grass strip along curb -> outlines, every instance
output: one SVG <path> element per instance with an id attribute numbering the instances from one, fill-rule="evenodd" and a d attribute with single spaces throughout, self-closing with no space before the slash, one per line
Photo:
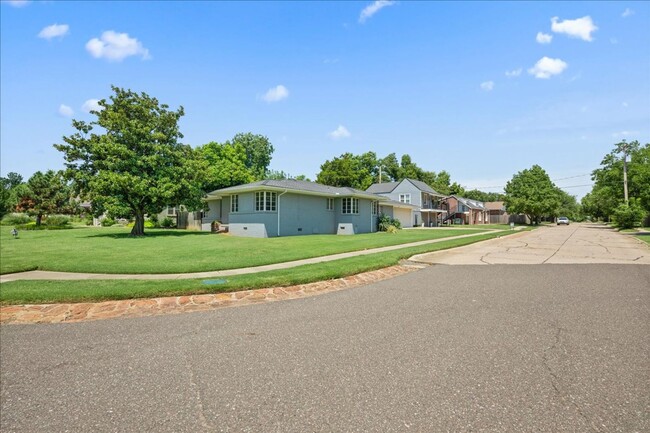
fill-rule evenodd
<path id="1" fill-rule="evenodd" d="M 187 280 L 120 280 L 42 281 L 26 280 L 3 283 L 0 287 L 0 304 L 7 305 L 50 303 L 97 302 L 101 301 L 190 295 L 231 292 L 243 290 L 287 286 L 340 278 L 397 264 L 401 260 L 423 253 L 458 247 L 486 240 L 509 235 L 516 232 L 493 232 L 469 238 L 455 239 L 438 243 L 321 263 L 300 266 L 288 269 L 233 276 L 223 280 L 223 284 L 209 285 L 212 280 L 197 279 Z"/>

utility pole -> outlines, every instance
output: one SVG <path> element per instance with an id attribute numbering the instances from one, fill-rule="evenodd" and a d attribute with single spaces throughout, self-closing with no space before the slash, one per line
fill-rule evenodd
<path id="1" fill-rule="evenodd" d="M 623 152 L 624 172 L 623 171 L 624 180 L 624 194 L 625 204 L 628 205 L 628 190 L 627 169 L 627 156 L 629 148 L 629 144 L 624 141 Z"/>
<path id="2" fill-rule="evenodd" d="M 382 182 L 382 166 L 380 163 L 379 168 L 379 179 L 378 183 L 381 184 Z"/>

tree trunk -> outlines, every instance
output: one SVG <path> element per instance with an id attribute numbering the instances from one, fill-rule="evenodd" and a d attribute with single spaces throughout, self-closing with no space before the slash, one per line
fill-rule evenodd
<path id="1" fill-rule="evenodd" d="M 40 226 L 42 222 L 42 214 L 37 214 L 36 217 L 36 226 Z"/>
<path id="2" fill-rule="evenodd" d="M 140 211 L 136 211 L 135 220 L 135 221 L 134 225 L 130 234 L 132 236 L 144 236 L 144 212 Z"/>

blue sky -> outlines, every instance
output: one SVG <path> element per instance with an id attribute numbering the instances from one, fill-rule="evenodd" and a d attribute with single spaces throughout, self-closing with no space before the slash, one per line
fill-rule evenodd
<path id="1" fill-rule="evenodd" d="M 63 168 L 62 155 L 51 146 L 73 132 L 70 119 L 92 120 L 83 107 L 111 95 L 110 85 L 143 91 L 174 108 L 183 105 L 186 114 L 180 124 L 185 143 L 195 146 L 212 141 L 223 142 L 241 131 L 267 135 L 275 147 L 271 168 L 314 179 L 324 161 L 344 153 L 410 154 L 416 163 L 427 170 L 446 171 L 465 187 L 499 192 L 514 173 L 539 163 L 568 192 L 580 197 L 590 190 L 590 173 L 621 138 L 650 142 L 650 2 L 637 2 L 170 2 L 1 2 L 1 174 L 15 171 L 27 178 L 36 171 Z"/>

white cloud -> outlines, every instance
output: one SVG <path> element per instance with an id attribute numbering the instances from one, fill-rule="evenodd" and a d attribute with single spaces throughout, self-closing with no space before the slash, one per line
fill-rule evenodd
<path id="1" fill-rule="evenodd" d="M 638 135 L 639 133 L 639 131 L 631 131 L 623 130 L 625 131 L 616 132 L 611 134 L 612 137 L 615 138 L 628 137 L 626 136 Z"/>
<path id="2" fill-rule="evenodd" d="M 19 8 L 26 6 L 30 3 L 32 3 L 28 0 L 5 0 L 7 1 L 5 2 L 14 7 Z"/>
<path id="3" fill-rule="evenodd" d="M 552 23 L 551 30 L 556 33 L 562 33 L 566 34 L 570 37 L 577 38 L 587 41 L 592 41 L 593 39 L 591 33 L 596 31 L 598 28 L 593 22 L 590 16 L 587 16 L 573 20 L 566 20 L 558 22 L 559 18 L 554 16 L 551 20 Z"/>
<path id="4" fill-rule="evenodd" d="M 518 68 L 511 71 L 506 71 L 505 74 L 508 77 L 516 77 L 520 76 L 522 72 L 522 68 Z"/>
<path id="5" fill-rule="evenodd" d="M 277 86 L 269 89 L 264 95 L 262 99 L 269 103 L 274 102 L 281 101 L 279 100 L 286 99 L 289 95 L 289 91 L 285 86 L 281 85 L 277 85 Z"/>
<path id="6" fill-rule="evenodd" d="M 69 26 L 65 24 L 53 24 L 42 29 L 41 31 L 37 36 L 40 38 L 47 39 L 49 40 L 56 37 L 62 37 L 69 33 Z"/>
<path id="7" fill-rule="evenodd" d="M 64 117 L 71 117 L 74 115 L 74 111 L 71 107 L 64 104 L 61 104 L 58 109 L 59 116 L 60 115 Z"/>
<path id="8" fill-rule="evenodd" d="M 98 104 L 99 100 L 97 99 L 89 99 L 84 102 L 85 103 L 81 106 L 82 110 L 88 113 L 92 110 L 93 111 L 99 111 L 103 110 L 103 107 Z"/>
<path id="9" fill-rule="evenodd" d="M 545 56 L 538 61 L 532 68 L 528 69 L 529 74 L 533 75 L 537 78 L 543 79 L 547 79 L 554 75 L 558 75 L 562 73 L 568 66 L 568 64 L 560 59 L 552 59 Z"/>
<path id="10" fill-rule="evenodd" d="M 551 43 L 553 36 L 549 34 L 541 33 L 543 32 L 538 32 L 536 36 L 536 41 L 541 44 L 547 44 Z"/>
<path id="11" fill-rule="evenodd" d="M 339 125 L 337 129 L 329 133 L 330 138 L 336 140 L 344 138 L 347 138 L 351 136 L 351 134 L 343 125 Z"/>
<path id="12" fill-rule="evenodd" d="M 485 81 L 480 84 L 481 89 L 488 92 L 493 90 L 494 88 L 495 83 L 492 81 Z"/>
<path id="13" fill-rule="evenodd" d="M 359 23 L 363 23 L 372 16 L 380 10 L 385 7 L 395 4 L 395 1 L 389 0 L 377 0 L 364 8 L 361 13 L 359 19 Z"/>
<path id="14" fill-rule="evenodd" d="M 117 33 L 111 30 L 103 32 L 100 39 L 94 38 L 87 42 L 86 49 L 94 58 L 105 58 L 111 61 L 121 61 L 125 58 L 131 56 L 140 56 L 145 60 L 151 58 L 148 49 L 144 48 L 141 42 L 134 38 L 130 38 L 127 33 Z"/>
<path id="15" fill-rule="evenodd" d="M 626 8 L 622 14 L 620 15 L 624 18 L 626 18 L 635 14 L 635 11 L 629 8 Z"/>

